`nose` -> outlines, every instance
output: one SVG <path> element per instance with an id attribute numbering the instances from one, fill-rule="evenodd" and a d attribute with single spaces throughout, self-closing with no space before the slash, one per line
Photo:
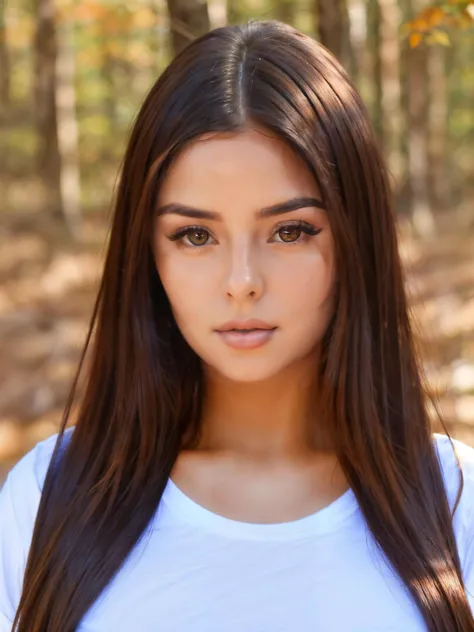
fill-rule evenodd
<path id="1" fill-rule="evenodd" d="M 225 279 L 225 290 L 228 297 L 238 301 L 249 299 L 258 300 L 264 292 L 264 281 L 259 256 L 249 239 L 244 237 L 237 241 L 231 251 L 228 272 Z"/>

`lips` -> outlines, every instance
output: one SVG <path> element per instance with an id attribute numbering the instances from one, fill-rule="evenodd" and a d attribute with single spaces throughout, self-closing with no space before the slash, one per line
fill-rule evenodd
<path id="1" fill-rule="evenodd" d="M 255 320 L 250 320 L 246 321 L 232 321 L 227 323 L 216 331 L 226 345 L 235 349 L 248 350 L 255 349 L 262 346 L 271 340 L 277 327 L 271 325 L 263 321 Z"/>
<path id="2" fill-rule="evenodd" d="M 254 320 L 238 321 L 230 321 L 226 323 L 217 329 L 218 332 L 234 331 L 241 332 L 246 332 L 258 330 L 272 330 L 277 328 L 264 321 L 253 319 Z"/>

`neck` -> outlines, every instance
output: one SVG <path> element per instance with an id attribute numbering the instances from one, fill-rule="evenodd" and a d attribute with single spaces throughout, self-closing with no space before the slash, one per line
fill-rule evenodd
<path id="1" fill-rule="evenodd" d="M 300 366 L 274 376 L 267 380 L 255 382 L 235 382 L 207 368 L 205 372 L 205 383 L 203 405 L 201 420 L 201 437 L 197 449 L 222 450 L 231 451 L 251 455 L 291 457 L 297 457 L 315 450 L 328 450 L 327 441 L 323 441 L 321 429 L 317 429 L 317 381 L 314 363 Z"/>

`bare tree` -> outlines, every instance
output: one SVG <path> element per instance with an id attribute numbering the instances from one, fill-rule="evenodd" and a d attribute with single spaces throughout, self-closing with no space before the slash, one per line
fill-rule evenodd
<path id="1" fill-rule="evenodd" d="M 75 92 L 74 85 L 75 61 L 72 40 L 72 25 L 64 21 L 61 32 L 56 28 L 56 14 L 53 0 L 36 0 L 35 67 L 35 107 L 38 141 L 37 168 L 43 187 L 43 198 L 44 210 L 51 216 L 57 217 L 66 222 L 69 230 L 74 236 L 78 236 L 80 219 L 79 204 L 80 193 L 79 186 L 78 135 L 75 107 Z"/>
<path id="2" fill-rule="evenodd" d="M 342 62 L 344 66 L 350 69 L 351 63 L 353 56 L 350 43 L 349 18 L 347 7 L 345 0 L 315 0 L 315 6 L 317 24 L 320 42 L 327 48 Z"/>
<path id="3" fill-rule="evenodd" d="M 56 71 L 57 43 L 55 21 L 55 10 L 53 0 L 35 0 L 36 18 L 36 29 L 34 46 L 35 50 L 35 97 L 34 110 L 36 117 L 36 124 L 38 139 L 37 168 L 43 187 L 43 200 L 46 211 L 53 215 L 61 215 L 60 172 L 60 160 L 57 130 L 56 92 Z"/>
<path id="4" fill-rule="evenodd" d="M 239 20 L 240 15 L 239 12 L 239 0 L 226 0 L 226 4 L 227 20 L 228 24 L 236 24 Z"/>
<path id="5" fill-rule="evenodd" d="M 429 110 L 429 186 L 431 202 L 434 209 L 443 210 L 448 207 L 450 195 L 450 180 L 447 171 L 446 157 L 449 153 L 448 146 L 448 101 L 446 57 L 446 49 L 438 44 L 430 47 L 428 63 L 429 83 L 430 87 L 429 94 L 430 99 Z"/>
<path id="6" fill-rule="evenodd" d="M 115 58 L 110 46 L 110 36 L 107 31 L 107 19 L 103 19 L 98 23 L 101 60 L 100 73 L 104 83 L 104 96 L 103 103 L 104 113 L 107 120 L 109 134 L 112 138 L 116 136 L 118 125 L 118 118 L 115 79 Z"/>
<path id="7" fill-rule="evenodd" d="M 225 26 L 228 22 L 227 7 L 227 0 L 207 0 L 210 23 L 211 28 L 216 28 Z"/>
<path id="8" fill-rule="evenodd" d="M 409 76 L 409 118 L 410 126 L 408 142 L 409 148 L 409 169 L 412 197 L 412 209 L 414 225 L 420 234 L 427 235 L 432 234 L 434 227 L 434 220 L 429 202 L 428 177 L 429 166 L 428 159 L 428 145 L 429 139 L 428 129 L 429 116 L 427 47 L 423 45 L 411 50 Z"/>
<path id="9" fill-rule="evenodd" d="M 400 96 L 401 103 L 400 120 L 401 127 L 400 142 L 401 157 L 403 166 L 400 178 L 397 200 L 397 211 L 406 216 L 411 215 L 412 208 L 413 204 L 412 200 L 411 179 L 409 172 L 409 136 L 410 128 L 409 105 L 409 74 L 411 55 L 411 51 L 408 38 L 403 38 L 400 42 L 400 55 L 399 74 Z M 413 15 L 412 0 L 398 0 L 401 13 L 401 18 L 404 23 L 412 19 Z"/>
<path id="10" fill-rule="evenodd" d="M 383 89 L 382 82 L 381 34 L 381 12 L 378 0 L 368 0 L 367 5 L 367 50 L 369 58 L 369 65 L 372 82 L 371 83 L 372 93 L 371 104 L 372 116 L 375 129 L 382 145 L 384 144 L 383 116 L 382 105 L 382 93 Z"/>
<path id="11" fill-rule="evenodd" d="M 7 40 L 7 31 L 5 13 L 5 0 L 0 0 L 0 109 L 5 110 L 10 105 L 10 58 Z"/>
<path id="12" fill-rule="evenodd" d="M 401 112 L 400 69 L 400 49 L 399 28 L 401 21 L 400 7 L 397 0 L 380 0 L 380 46 L 382 95 L 382 124 L 385 152 L 391 172 L 397 183 L 402 175 L 403 163 L 400 140 L 402 131 Z"/>
<path id="13" fill-rule="evenodd" d="M 165 0 L 150 0 L 150 8 L 154 15 L 155 25 L 152 34 L 152 38 L 150 44 L 150 48 L 153 54 L 153 58 L 154 62 L 152 67 L 153 79 L 158 75 L 166 64 L 169 56 L 169 49 L 170 45 L 169 38 L 169 14 Z"/>
<path id="14" fill-rule="evenodd" d="M 367 4 L 366 0 L 347 0 L 349 31 L 350 42 L 353 58 L 353 67 L 351 70 L 352 78 L 365 100 L 367 97 L 366 82 L 360 79 L 369 77 L 370 57 L 367 46 Z"/>
<path id="15" fill-rule="evenodd" d="M 402 159 L 400 142 L 402 125 L 401 120 L 400 63 L 399 28 L 401 17 L 397 0 L 369 0 L 368 9 L 368 24 L 370 57 L 372 61 L 373 92 L 372 105 L 374 122 L 392 174 L 398 183 L 401 176 L 402 168 Z"/>
<path id="16" fill-rule="evenodd" d="M 401 109 L 401 150 L 403 158 L 404 191 L 399 200 L 399 210 L 411 215 L 414 227 L 420 234 L 429 235 L 434 231 L 434 217 L 430 206 L 429 185 L 429 101 L 428 46 L 424 43 L 412 48 L 407 37 L 401 43 L 400 65 Z M 403 22 L 409 22 L 426 4 L 426 0 L 398 0 Z"/>
<path id="17" fill-rule="evenodd" d="M 73 37 L 74 31 L 73 23 L 64 21 L 58 33 L 58 55 L 56 65 L 56 80 L 55 84 L 56 92 L 57 132 L 60 161 L 60 184 L 61 208 L 67 225 L 72 235 L 77 238 L 80 236 L 81 224 L 80 197 L 80 179 L 78 137 L 78 126 L 76 112 L 75 70 L 75 54 Z"/>
<path id="18" fill-rule="evenodd" d="M 295 0 L 278 0 L 275 6 L 275 18 L 285 23 L 290 24 L 294 23 L 297 7 Z"/>
<path id="19" fill-rule="evenodd" d="M 176 56 L 190 41 L 210 30 L 210 24 L 208 8 L 206 0 L 167 0 L 173 48 Z"/>

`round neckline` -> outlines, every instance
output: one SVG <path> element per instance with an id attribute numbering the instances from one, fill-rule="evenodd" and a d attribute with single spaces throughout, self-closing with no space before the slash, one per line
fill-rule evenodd
<path id="1" fill-rule="evenodd" d="M 357 500 L 351 488 L 323 508 L 311 514 L 295 520 L 276 523 L 253 523 L 240 521 L 226 517 L 207 509 L 189 497 L 169 477 L 162 499 L 171 512 L 187 523 L 224 536 L 239 539 L 264 540 L 290 540 L 333 532 L 339 528 L 358 508 Z"/>

